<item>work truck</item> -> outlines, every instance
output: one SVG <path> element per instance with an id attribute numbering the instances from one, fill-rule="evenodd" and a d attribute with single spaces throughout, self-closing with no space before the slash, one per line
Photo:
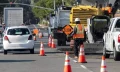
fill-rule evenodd
<path id="1" fill-rule="evenodd" d="M 107 58 L 108 58 L 111 56 L 109 55 L 113 53 L 114 59 L 115 61 L 120 60 L 120 17 L 116 17 L 111 19 L 109 28 L 106 28 L 106 31 L 103 38 L 104 42 L 103 55 Z"/>
<path id="2" fill-rule="evenodd" d="M 19 26 L 23 24 L 23 8 L 19 7 L 5 7 L 4 10 L 4 21 L 3 21 L 6 27 L 13 26 Z"/>
<path id="3" fill-rule="evenodd" d="M 60 46 L 66 45 L 67 39 L 67 35 L 63 32 L 63 28 L 71 22 L 69 20 L 70 16 L 69 18 L 71 7 L 62 6 L 58 8 L 57 9 L 55 13 L 56 14 L 50 14 L 49 19 L 49 24 L 50 22 L 48 29 L 49 36 L 51 34 L 55 40 L 56 38 L 57 40 L 57 45 Z"/>

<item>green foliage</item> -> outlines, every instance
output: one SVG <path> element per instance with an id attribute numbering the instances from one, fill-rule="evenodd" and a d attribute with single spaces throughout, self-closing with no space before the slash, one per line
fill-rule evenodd
<path id="1" fill-rule="evenodd" d="M 41 19 L 45 18 L 52 12 L 54 12 L 46 9 L 34 8 L 32 10 L 35 16 L 40 18 Z M 36 4 L 34 5 L 48 8 L 54 9 L 54 0 L 40 0 L 34 3 Z M 71 0 L 67 1 L 69 0 L 63 0 L 65 1 L 67 6 L 72 6 L 75 1 L 76 0 Z M 62 6 L 62 0 L 55 0 L 56 2 L 56 8 L 60 6 L 61 4 Z M 36 1 L 37 0 L 35 0 L 35 1 Z"/>
<path id="2" fill-rule="evenodd" d="M 54 12 L 53 11 L 45 9 L 40 8 L 42 9 L 38 8 L 33 8 L 32 11 L 34 12 L 35 16 L 40 18 L 41 19 L 46 18 L 46 17 L 50 12 Z M 37 6 L 39 6 L 49 8 L 54 9 L 53 1 L 55 0 L 40 0 L 34 4 Z M 56 0 L 56 6 L 59 6 L 61 4 L 61 0 Z"/>
<path id="3" fill-rule="evenodd" d="M 3 12 L 3 8 L 7 6 L 8 5 L 0 5 L 0 13 Z M 8 0 L 0 0 L 0 3 L 8 3 Z"/>

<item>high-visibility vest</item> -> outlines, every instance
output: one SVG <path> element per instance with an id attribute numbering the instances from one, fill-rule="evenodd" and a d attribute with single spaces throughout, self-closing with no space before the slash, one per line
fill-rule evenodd
<path id="1" fill-rule="evenodd" d="M 79 24 L 75 26 L 77 29 L 76 35 L 75 33 L 73 36 L 74 40 L 76 38 L 84 38 L 84 26 L 80 24 Z"/>
<path id="2" fill-rule="evenodd" d="M 111 13 L 112 9 L 111 7 L 106 7 L 101 9 L 104 11 L 105 10 L 109 12 L 107 13 Z"/>

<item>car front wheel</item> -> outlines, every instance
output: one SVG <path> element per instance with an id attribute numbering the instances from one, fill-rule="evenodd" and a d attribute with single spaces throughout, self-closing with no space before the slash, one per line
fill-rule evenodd
<path id="1" fill-rule="evenodd" d="M 110 56 L 111 55 L 107 53 L 106 47 L 104 41 L 103 42 L 103 56 L 104 54 L 105 58 L 109 58 Z"/>
<path id="2" fill-rule="evenodd" d="M 32 49 L 30 49 L 30 53 L 33 54 L 34 54 L 34 48 Z"/>
<path id="3" fill-rule="evenodd" d="M 103 52 L 103 56 L 104 54 L 105 58 L 109 58 L 110 56 L 110 54 L 107 54 L 107 52 L 105 47 L 104 45 Z"/>

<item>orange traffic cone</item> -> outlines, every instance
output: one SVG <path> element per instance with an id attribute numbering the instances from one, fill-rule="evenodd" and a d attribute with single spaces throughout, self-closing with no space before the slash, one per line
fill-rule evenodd
<path id="1" fill-rule="evenodd" d="M 38 55 L 42 56 L 45 56 L 44 47 L 43 46 L 43 42 L 41 42 L 40 50 L 40 54 Z"/>
<path id="2" fill-rule="evenodd" d="M 48 42 L 48 46 L 51 47 L 52 41 L 52 36 L 50 34 Z"/>
<path id="3" fill-rule="evenodd" d="M 102 57 L 101 68 L 100 72 L 107 72 L 106 67 L 105 57 L 103 55 Z"/>
<path id="4" fill-rule="evenodd" d="M 56 46 L 54 42 L 54 41 L 53 37 L 52 40 L 51 48 L 56 48 Z"/>
<path id="5" fill-rule="evenodd" d="M 66 55 L 64 67 L 64 72 L 72 72 L 70 62 L 69 58 L 69 54 L 70 53 L 66 52 Z"/>
<path id="6" fill-rule="evenodd" d="M 36 37 L 37 36 L 33 36 L 35 42 L 37 40 Z"/>
<path id="7" fill-rule="evenodd" d="M 41 32 L 39 34 L 39 38 L 43 38 L 41 37 L 43 36 Z"/>
<path id="8" fill-rule="evenodd" d="M 79 55 L 78 62 L 83 63 L 87 63 L 86 59 L 85 59 L 84 46 L 82 45 L 81 44 L 80 49 Z"/>

